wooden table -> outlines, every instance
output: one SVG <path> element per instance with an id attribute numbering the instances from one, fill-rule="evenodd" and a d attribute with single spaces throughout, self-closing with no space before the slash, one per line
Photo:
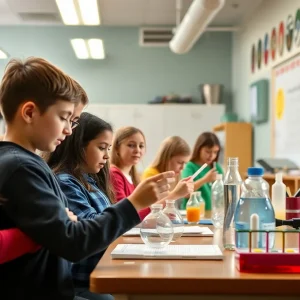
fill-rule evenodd
<path id="1" fill-rule="evenodd" d="M 148 300 L 152 299 L 159 300 L 165 299 L 172 300 L 182 299 L 186 300 L 193 299 L 199 299 L 201 294 L 201 300 L 214 299 L 212 300 L 231 299 L 236 295 L 235 299 L 253 299 L 253 297 L 258 300 L 281 299 L 300 300 L 300 275 L 290 274 L 255 274 L 239 273 L 235 266 L 235 255 L 233 251 L 225 251 L 225 257 L 223 261 L 187 260 L 112 260 L 110 254 L 117 244 L 122 243 L 143 243 L 139 237 L 119 237 L 108 249 L 91 275 L 90 286 L 91 291 L 98 293 L 109 293 L 114 295 L 116 300 Z M 180 239 L 178 244 L 216 244 L 221 245 L 222 230 L 215 230 L 215 237 L 185 237 Z"/>

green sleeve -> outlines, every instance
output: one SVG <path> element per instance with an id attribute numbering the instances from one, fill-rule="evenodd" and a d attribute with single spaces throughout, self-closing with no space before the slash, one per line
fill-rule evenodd
<path id="1" fill-rule="evenodd" d="M 187 163 L 181 174 L 182 178 L 185 178 L 193 175 L 195 171 L 194 169 L 196 169 L 189 163 Z"/>
<path id="2" fill-rule="evenodd" d="M 218 162 L 216 165 L 217 172 L 220 174 L 223 174 L 224 176 L 224 172 L 220 164 Z"/>

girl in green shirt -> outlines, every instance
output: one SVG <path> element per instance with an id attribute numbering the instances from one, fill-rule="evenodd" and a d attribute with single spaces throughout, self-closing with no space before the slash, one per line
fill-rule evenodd
<path id="1" fill-rule="evenodd" d="M 182 177 L 187 177 L 192 175 L 205 163 L 209 165 L 194 179 L 194 191 L 201 191 L 201 196 L 205 202 L 205 206 L 206 210 L 211 210 L 211 185 L 216 179 L 217 172 L 223 174 L 223 171 L 220 165 L 217 163 L 221 146 L 220 148 L 220 143 L 217 137 L 214 133 L 208 132 L 203 132 L 198 138 L 193 149 L 193 152 L 190 161 L 186 165 L 182 173 Z M 184 199 L 180 208 L 185 210 L 188 199 Z"/>

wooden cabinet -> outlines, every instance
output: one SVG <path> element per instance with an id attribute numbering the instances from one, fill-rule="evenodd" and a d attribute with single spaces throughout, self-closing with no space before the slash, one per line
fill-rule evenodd
<path id="1" fill-rule="evenodd" d="M 221 145 L 220 162 L 224 168 L 226 168 L 227 162 L 228 157 L 239 157 L 239 170 L 241 175 L 247 172 L 248 167 L 253 166 L 252 133 L 252 126 L 250 123 L 238 122 L 230 122 L 228 123 L 223 123 L 213 127 L 213 130 L 218 137 L 220 141 Z"/>
<path id="2" fill-rule="evenodd" d="M 287 189 L 289 188 L 292 196 L 297 192 L 300 187 L 300 176 L 284 175 L 283 176 L 283 183 L 286 185 Z M 272 190 L 272 186 L 275 182 L 275 174 L 266 174 L 262 177 L 269 183 L 270 187 L 270 195 L 272 199 L 272 196 L 271 192 Z"/>

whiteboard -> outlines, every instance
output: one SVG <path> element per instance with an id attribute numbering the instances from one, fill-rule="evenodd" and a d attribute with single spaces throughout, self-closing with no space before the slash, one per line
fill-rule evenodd
<path id="1" fill-rule="evenodd" d="M 300 167 L 300 53 L 294 57 L 273 68 L 272 73 L 272 106 L 273 110 L 272 115 L 272 143 L 273 157 L 278 158 L 287 158 L 295 162 Z"/>

